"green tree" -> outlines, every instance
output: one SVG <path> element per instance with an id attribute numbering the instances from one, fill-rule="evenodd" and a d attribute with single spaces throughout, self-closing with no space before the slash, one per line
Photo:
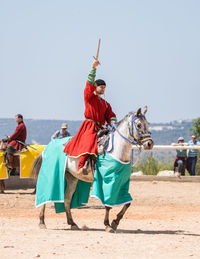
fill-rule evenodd
<path id="1" fill-rule="evenodd" d="M 139 162 L 137 167 L 132 168 L 133 170 L 133 172 L 142 171 L 144 175 L 157 175 L 159 171 L 164 170 L 173 170 L 173 165 L 174 161 L 169 160 L 165 162 L 158 161 L 158 160 L 153 157 L 153 152 L 151 152 L 147 157 L 145 160 Z"/>
<path id="2" fill-rule="evenodd" d="M 193 132 L 191 133 L 193 134 L 198 138 L 196 139 L 200 139 L 200 117 L 192 120 L 193 123 L 192 128 L 189 129 Z"/>
<path id="3" fill-rule="evenodd" d="M 193 124 L 191 129 L 189 129 L 193 132 L 191 133 L 194 134 L 197 138 L 198 139 L 200 140 L 200 117 L 197 118 L 192 120 Z M 200 175 L 200 162 L 198 158 L 196 168 L 196 174 L 199 175 Z"/>

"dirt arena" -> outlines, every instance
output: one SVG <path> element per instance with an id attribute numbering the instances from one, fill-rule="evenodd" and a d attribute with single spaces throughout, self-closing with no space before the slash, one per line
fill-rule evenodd
<path id="1" fill-rule="evenodd" d="M 149 182 L 131 182 L 130 190 L 134 200 L 129 208 L 116 233 L 113 234 L 104 232 L 103 218 L 104 220 L 104 210 L 96 199 L 91 199 L 87 207 L 83 209 L 76 209 L 72 210 L 75 222 L 81 227 L 85 225 L 89 228 L 87 231 L 71 231 L 66 222 L 65 214 L 55 214 L 52 204 L 49 204 L 46 213 L 46 221 L 47 229 L 41 231 L 38 226 L 38 217 L 40 209 L 34 208 L 35 196 L 30 194 L 34 189 L 9 191 L 0 195 L 0 258 L 59 258 L 136 258 L 140 259 L 145 258 L 151 258 L 155 259 L 159 258 L 200 258 L 200 183 L 180 182 L 163 182 L 151 181 Z M 112 219 L 120 207 L 111 210 L 111 217 Z"/>

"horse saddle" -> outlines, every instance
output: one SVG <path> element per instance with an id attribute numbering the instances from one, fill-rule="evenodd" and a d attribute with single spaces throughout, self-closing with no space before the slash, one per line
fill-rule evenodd
<path id="1" fill-rule="evenodd" d="M 15 153 L 14 155 L 7 154 L 6 149 L 8 145 L 8 140 L 6 139 L 2 139 L 4 140 L 0 141 L 0 148 L 3 152 L 4 151 L 5 164 L 8 169 L 16 168 L 20 168 L 20 159 L 19 155 Z M 22 149 L 17 151 L 18 152 L 23 152 L 28 151 L 26 150 L 28 149 L 23 147 Z"/>
<path id="2" fill-rule="evenodd" d="M 5 151 L 7 147 L 8 143 L 6 139 L 2 139 L 1 141 L 0 139 L 0 150 Z"/>
<path id="3" fill-rule="evenodd" d="M 100 129 L 98 133 L 97 134 L 97 146 L 98 154 L 103 154 L 105 150 L 106 151 L 107 150 L 109 142 L 109 134 L 110 130 L 107 128 L 103 128 L 105 129 Z"/>

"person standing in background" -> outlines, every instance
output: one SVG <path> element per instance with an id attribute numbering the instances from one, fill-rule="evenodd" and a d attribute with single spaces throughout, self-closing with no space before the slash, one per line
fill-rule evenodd
<path id="1" fill-rule="evenodd" d="M 69 132 L 67 131 L 68 125 L 65 123 L 64 122 L 61 126 L 61 130 L 57 130 L 51 137 L 51 140 L 56 139 L 60 139 L 66 137 L 71 136 Z"/>
<path id="2" fill-rule="evenodd" d="M 189 149 L 187 161 L 187 168 L 189 172 L 189 173 L 191 176 L 195 176 L 196 172 L 195 171 L 197 160 L 198 150 L 196 149 Z M 200 145 L 199 141 L 197 141 L 197 139 L 195 135 L 192 135 L 192 140 L 189 141 L 189 146 Z"/>
<path id="3" fill-rule="evenodd" d="M 176 166 L 178 169 L 178 177 L 183 176 L 185 175 L 185 171 L 187 156 L 187 150 L 185 149 L 179 150 L 181 149 L 177 149 L 176 152 L 177 153 L 174 163 L 174 174 L 176 171 Z M 184 143 L 184 139 L 183 137 L 179 137 L 177 143 L 172 143 L 173 146 L 186 146 L 190 145 L 188 143 Z"/>

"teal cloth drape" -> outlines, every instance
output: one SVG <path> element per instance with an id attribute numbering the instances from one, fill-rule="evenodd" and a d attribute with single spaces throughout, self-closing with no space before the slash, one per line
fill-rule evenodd
<path id="1" fill-rule="evenodd" d="M 48 144 L 43 153 L 43 159 L 38 179 L 37 183 L 36 192 L 36 207 L 40 206 L 48 202 L 54 202 L 55 206 L 56 212 L 65 212 L 64 205 L 64 196 L 65 190 L 67 183 L 64 176 L 65 174 L 65 166 L 67 157 L 65 153 L 63 152 L 64 148 L 64 144 L 73 137 L 65 137 L 67 138 L 57 139 L 53 140 Z M 79 180 L 77 186 L 77 187 L 72 199 L 71 208 L 79 207 L 84 205 L 88 202 L 90 189 L 91 184 Z"/>
<path id="2" fill-rule="evenodd" d="M 132 201 L 132 197 L 129 193 L 129 189 L 131 170 L 131 164 L 129 163 L 127 164 L 120 162 L 107 153 L 103 155 L 99 155 L 96 162 L 96 166 L 95 175 L 91 195 L 100 199 L 103 205 L 113 206 L 128 203 Z"/>

